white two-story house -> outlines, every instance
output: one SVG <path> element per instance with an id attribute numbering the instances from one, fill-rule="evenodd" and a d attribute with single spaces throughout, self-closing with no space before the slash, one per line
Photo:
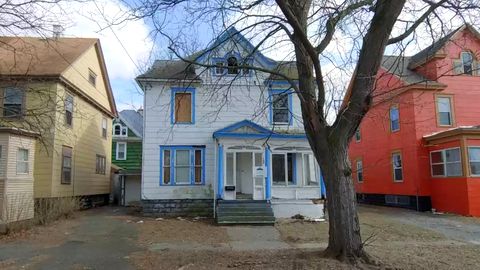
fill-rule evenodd
<path id="1" fill-rule="evenodd" d="M 300 101 L 284 77 L 258 71 L 258 69 L 274 70 L 295 81 L 297 77 L 295 62 L 278 62 L 264 56 L 234 28 L 229 28 L 206 49 L 190 56 L 186 60 L 157 60 L 147 72 L 136 79 L 144 91 L 144 128 L 141 195 L 145 213 L 152 215 L 162 214 L 173 215 L 212 215 L 216 209 L 219 219 L 222 214 L 239 217 L 242 213 L 227 213 L 219 207 L 228 203 L 231 208 L 242 205 L 245 212 L 248 205 L 269 207 L 284 202 L 309 202 L 322 197 L 322 177 L 305 135 L 301 114 Z M 228 217 L 224 221 L 234 221 L 236 217 Z M 255 217 L 243 221 L 255 221 Z"/>

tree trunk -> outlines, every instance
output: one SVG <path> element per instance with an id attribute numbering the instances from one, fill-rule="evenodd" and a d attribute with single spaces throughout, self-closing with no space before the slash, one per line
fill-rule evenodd
<path id="1" fill-rule="evenodd" d="M 329 226 L 329 240 L 326 255 L 334 257 L 343 261 L 347 261 L 355 263 L 358 258 L 366 260 L 367 258 L 363 248 L 360 232 L 360 226 L 357 211 L 354 186 L 352 182 L 352 172 L 348 157 L 348 152 L 345 147 L 339 146 L 329 150 L 329 156 L 325 156 L 321 158 L 322 166 L 322 170 L 325 181 L 327 192 L 327 206 Z"/>

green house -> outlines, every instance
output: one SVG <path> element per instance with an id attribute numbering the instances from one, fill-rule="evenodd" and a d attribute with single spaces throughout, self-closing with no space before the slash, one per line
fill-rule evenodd
<path id="1" fill-rule="evenodd" d="M 142 157 L 143 118 L 143 110 L 124 110 L 119 113 L 119 117 L 113 120 L 112 129 L 113 134 L 112 139 L 112 167 L 114 171 L 113 182 L 114 198 L 114 202 L 123 205 L 133 205 L 141 201 L 141 179 Z"/>

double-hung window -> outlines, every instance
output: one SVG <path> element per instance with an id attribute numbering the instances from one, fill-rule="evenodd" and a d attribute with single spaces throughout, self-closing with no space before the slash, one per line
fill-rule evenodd
<path id="1" fill-rule="evenodd" d="M 21 117 L 23 112 L 24 91 L 21 89 L 13 87 L 9 87 L 4 90 L 3 108 L 3 116 L 6 117 Z"/>
<path id="2" fill-rule="evenodd" d="M 356 142 L 360 142 L 361 140 L 361 134 L 360 127 L 358 128 L 357 129 L 355 133 L 355 140 Z"/>
<path id="3" fill-rule="evenodd" d="M 453 125 L 452 104 L 452 98 L 449 96 L 438 96 L 436 99 L 437 108 L 438 116 L 438 122 L 439 126 L 451 126 Z"/>
<path id="4" fill-rule="evenodd" d="M 470 174 L 473 176 L 480 176 L 480 147 L 468 147 L 469 162 L 470 170 Z"/>
<path id="5" fill-rule="evenodd" d="M 463 174 L 461 159 L 461 153 L 460 148 L 453 148 L 447 149 L 437 151 L 433 151 L 430 153 L 431 165 L 431 172 L 433 177 L 449 177 L 462 176 Z"/>
<path id="6" fill-rule="evenodd" d="M 193 88 L 172 88 L 171 113 L 171 124 L 194 124 L 195 120 L 195 92 Z"/>
<path id="7" fill-rule="evenodd" d="M 98 155 L 97 153 L 96 158 L 96 174 L 101 174 L 105 175 L 106 173 L 106 157 L 102 155 Z"/>
<path id="8" fill-rule="evenodd" d="M 316 162 L 312 154 L 303 153 L 303 170 L 304 184 L 307 186 L 318 186 L 319 184 L 319 179 L 317 175 L 316 176 L 315 162 Z"/>
<path id="9" fill-rule="evenodd" d="M 295 153 L 273 153 L 272 156 L 272 181 L 274 185 L 284 185 L 282 186 L 295 185 L 296 183 L 296 159 L 295 161 L 296 156 Z"/>
<path id="10" fill-rule="evenodd" d="M 204 183 L 205 173 L 205 146 L 161 146 L 161 185 L 200 185 Z"/>
<path id="11" fill-rule="evenodd" d="M 356 169 L 357 181 L 361 183 L 362 181 L 363 183 L 363 164 L 362 160 L 357 160 L 356 165 Z"/>
<path id="12" fill-rule="evenodd" d="M 64 105 L 65 107 L 65 121 L 66 125 L 71 127 L 73 123 L 73 116 L 74 100 L 72 95 L 68 94 L 65 97 Z"/>
<path id="13" fill-rule="evenodd" d="M 290 124 L 292 119 L 292 94 L 290 90 L 270 90 L 270 96 L 271 110 L 270 108 L 271 116 L 271 124 L 276 125 L 274 124 L 286 125 Z"/>
<path id="14" fill-rule="evenodd" d="M 471 52 L 462 52 L 461 54 L 461 58 L 463 70 L 463 74 L 472 75 L 473 75 L 473 63 L 474 61 L 473 56 Z"/>
<path id="15" fill-rule="evenodd" d="M 72 168 L 72 148 L 67 146 L 63 146 L 62 149 L 62 165 L 61 184 L 70 184 L 71 182 L 72 174 L 71 176 Z"/>
<path id="16" fill-rule="evenodd" d="M 107 120 L 106 118 L 102 118 L 102 123 L 101 121 L 102 129 L 102 136 L 103 138 L 107 138 Z"/>
<path id="17" fill-rule="evenodd" d="M 19 148 L 17 152 L 17 156 L 16 173 L 19 174 L 28 174 L 29 172 L 29 149 Z"/>
<path id="18" fill-rule="evenodd" d="M 390 117 L 390 130 L 393 132 L 400 130 L 400 124 L 399 113 L 399 109 L 397 105 L 390 107 L 390 113 L 389 111 Z"/>
<path id="19" fill-rule="evenodd" d="M 403 170 L 402 157 L 401 153 L 397 152 L 392 154 L 393 180 L 396 182 L 402 182 L 403 180 Z"/>
<path id="20" fill-rule="evenodd" d="M 116 145 L 116 160 L 126 160 L 127 154 L 127 143 L 125 142 L 117 142 Z"/>

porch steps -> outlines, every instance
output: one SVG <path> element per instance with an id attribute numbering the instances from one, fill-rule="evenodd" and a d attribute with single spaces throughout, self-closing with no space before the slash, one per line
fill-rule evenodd
<path id="1" fill-rule="evenodd" d="M 223 225 L 232 224 L 249 224 L 268 225 L 272 225 L 275 223 L 275 219 L 272 208 L 269 201 L 263 200 L 238 200 L 234 201 L 222 200 L 218 200 L 216 208 L 216 219 L 218 224 L 225 224 Z"/>

